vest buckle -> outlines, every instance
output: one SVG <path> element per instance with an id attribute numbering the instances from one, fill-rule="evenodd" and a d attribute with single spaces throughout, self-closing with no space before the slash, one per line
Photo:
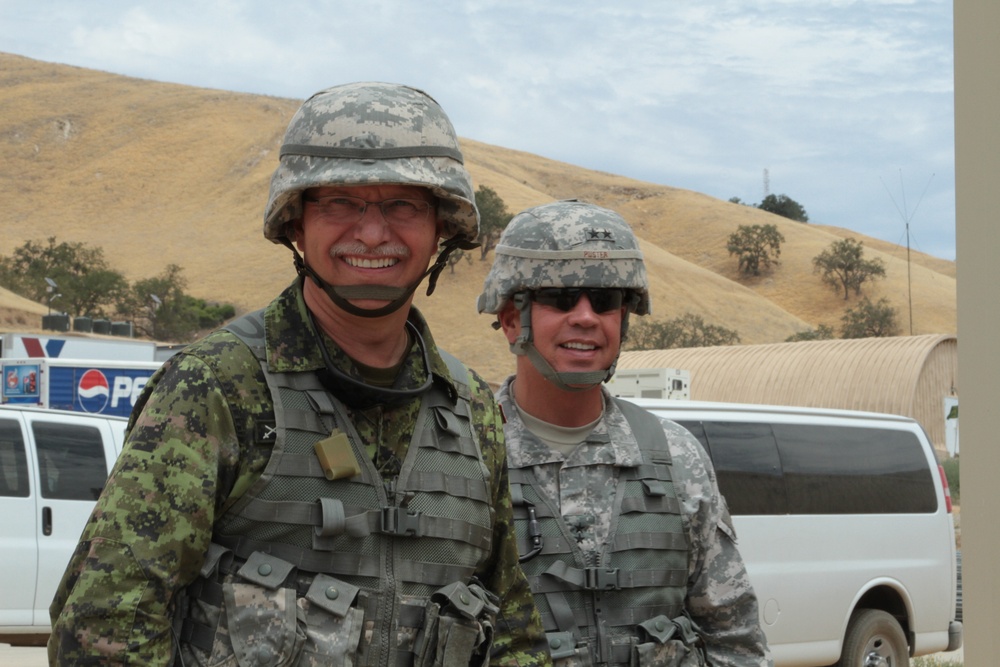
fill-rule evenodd
<path id="1" fill-rule="evenodd" d="M 412 511 L 399 507 L 384 507 L 381 511 L 381 519 L 380 532 L 402 536 L 419 537 L 423 534 L 420 532 L 419 522 L 421 512 L 417 511 Z"/>
<path id="2" fill-rule="evenodd" d="M 585 589 L 590 590 L 620 590 L 618 579 L 619 568 L 601 568 L 591 567 L 585 569 L 586 577 Z"/>

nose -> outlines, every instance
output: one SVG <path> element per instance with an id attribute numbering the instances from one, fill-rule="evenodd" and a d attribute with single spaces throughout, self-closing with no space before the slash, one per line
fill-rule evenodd
<path id="1" fill-rule="evenodd" d="M 597 322 L 599 318 L 598 314 L 594 311 L 592 306 L 586 293 L 580 295 L 580 297 L 577 302 L 568 314 L 571 323 L 583 326 Z"/>
<path id="2" fill-rule="evenodd" d="M 390 227 L 384 216 L 380 206 L 376 204 L 368 204 L 360 220 L 355 224 L 354 231 L 355 238 L 370 247 L 375 247 L 388 240 Z"/>

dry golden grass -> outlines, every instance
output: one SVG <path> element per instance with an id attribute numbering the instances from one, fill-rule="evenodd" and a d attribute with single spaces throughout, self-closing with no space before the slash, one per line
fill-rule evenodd
<path id="1" fill-rule="evenodd" d="M 2 256 L 26 241 L 50 237 L 102 247 L 109 263 L 131 280 L 158 275 L 170 263 L 183 267 L 189 293 L 209 300 L 233 303 L 241 312 L 260 307 L 294 278 L 289 251 L 262 240 L 262 212 L 281 134 L 300 101 L 164 84 L 0 54 L 0 187 Z M 698 193 L 589 170 L 526 153 L 464 139 L 462 143 L 475 184 L 493 187 L 513 211 L 557 199 L 576 197 L 615 209 L 630 221 L 642 241 L 652 284 L 654 318 L 670 319 L 689 311 L 739 332 L 743 343 L 775 342 L 821 323 L 838 328 L 846 303 L 813 275 L 811 259 L 835 240 L 847 236 L 863 239 L 869 256 L 883 258 L 889 277 L 866 291 L 874 299 L 886 296 L 899 311 L 905 334 L 909 332 L 909 300 L 913 299 L 913 334 L 956 332 L 955 263 L 912 252 L 908 281 L 905 248 L 833 227 L 798 223 Z M 437 341 L 495 382 L 514 369 L 502 335 L 490 328 L 490 317 L 477 315 L 474 305 L 492 255 L 483 263 L 474 250 L 472 260 L 444 273 L 433 297 L 418 296 L 417 303 L 431 321 Z M 751 281 L 737 276 L 735 259 L 726 252 L 726 239 L 741 224 L 776 224 L 785 236 L 779 268 Z M 0 291 L 0 326 L 6 329 L 37 328 L 45 307 L 14 300 Z"/>
<path id="2" fill-rule="evenodd" d="M 12 293 L 0 286 L 0 333 L 6 330 L 18 330 L 38 328 L 40 324 L 42 315 L 48 312 L 47 307 L 24 298 Z"/>

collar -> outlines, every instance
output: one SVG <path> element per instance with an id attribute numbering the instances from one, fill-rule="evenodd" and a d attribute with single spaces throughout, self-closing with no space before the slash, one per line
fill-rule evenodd
<path id="1" fill-rule="evenodd" d="M 542 442 L 537 436 L 527 429 L 515 406 L 510 388 L 515 376 L 511 375 L 504 381 L 497 393 L 497 400 L 502 406 L 507 419 L 505 427 L 509 463 L 512 468 L 522 468 L 556 462 L 562 463 L 565 459 Z M 604 414 L 592 431 L 594 439 L 605 439 L 607 444 L 600 446 L 600 452 L 595 451 L 597 461 L 620 467 L 633 467 L 642 464 L 642 456 L 634 434 L 625 417 L 606 388 L 602 386 L 606 406 Z"/>
<path id="2" fill-rule="evenodd" d="M 324 362 L 311 331 L 307 320 L 308 316 L 300 281 L 296 280 L 272 301 L 264 311 L 268 368 L 273 372 L 308 372 L 324 369 Z M 417 308 L 411 306 L 408 319 L 422 336 L 426 347 L 431 371 L 435 381 L 446 383 L 449 395 L 456 396 L 458 390 L 446 364 L 439 352 L 426 321 Z M 357 368 L 349 356 L 325 334 L 321 334 L 333 363 L 346 372 L 360 378 Z M 413 342 L 400 372 L 413 372 L 413 382 L 423 382 L 425 374 L 418 346 Z"/>

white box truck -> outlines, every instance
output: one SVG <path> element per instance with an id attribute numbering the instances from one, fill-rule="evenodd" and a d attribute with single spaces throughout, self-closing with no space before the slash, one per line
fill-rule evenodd
<path id="1" fill-rule="evenodd" d="M 690 385 L 691 381 L 690 372 L 682 369 L 664 368 L 651 368 L 647 369 L 617 369 L 615 374 L 605 385 L 613 396 L 624 398 L 677 399 L 690 399 Z"/>
<path id="2" fill-rule="evenodd" d="M 147 381 L 163 363 L 158 361 L 105 361 L 86 359 L 64 359 L 32 358 L 28 359 L 0 359 L 0 375 L 4 384 L 0 388 L 0 403 L 128 417 Z"/>
<path id="3" fill-rule="evenodd" d="M 121 337 L 110 337 L 104 338 L 79 335 L 61 335 L 18 333 L 2 333 L 0 337 L 0 359 L 94 359 L 124 361 L 151 362 L 157 359 L 157 344 L 152 341 L 140 340 Z"/>

